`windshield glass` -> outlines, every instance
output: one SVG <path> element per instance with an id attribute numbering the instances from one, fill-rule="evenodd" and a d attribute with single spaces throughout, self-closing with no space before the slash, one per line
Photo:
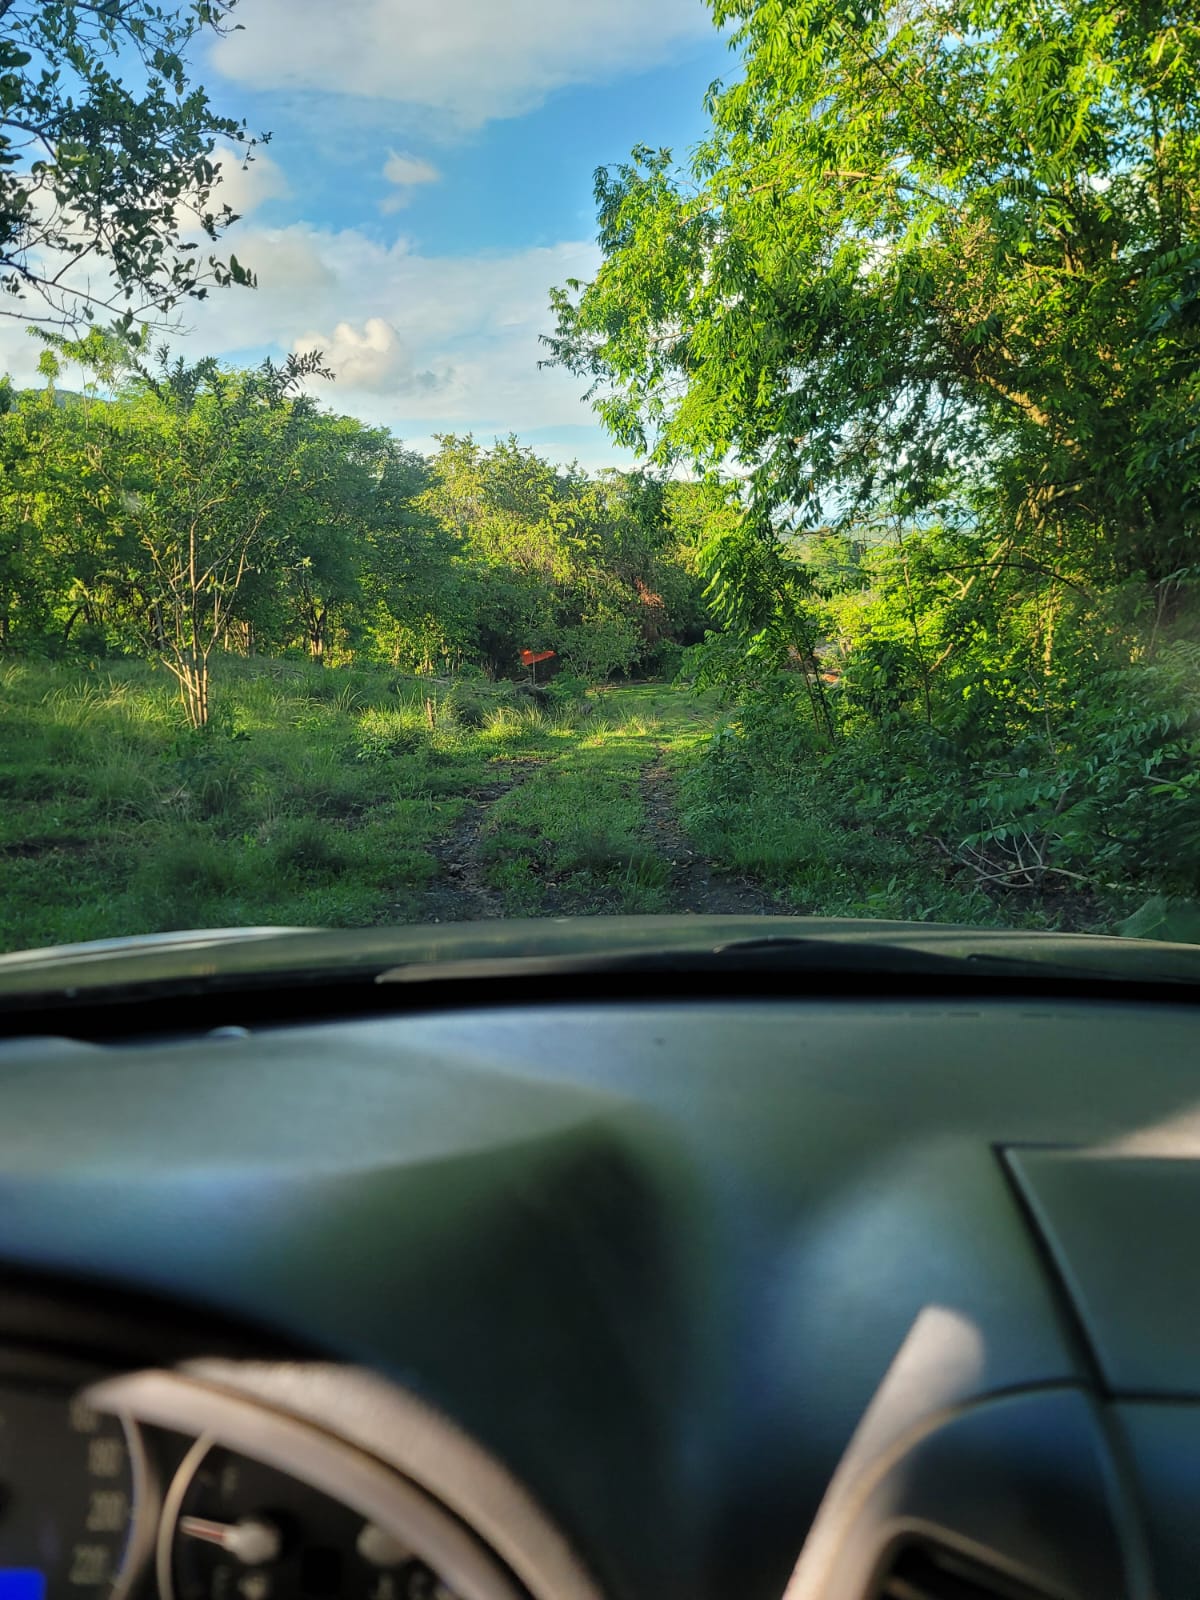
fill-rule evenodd
<path id="1" fill-rule="evenodd" d="M 792 913 L 1200 940 L 1200 566 L 1200 22 L 1164 0 L 1119 12 L 1081 0 L 921 0 L 865 9 L 855 0 L 448 0 L 109 0 L 7 0 L 0 19 L 0 950 L 200 928 L 351 927 L 600 913 Z"/>

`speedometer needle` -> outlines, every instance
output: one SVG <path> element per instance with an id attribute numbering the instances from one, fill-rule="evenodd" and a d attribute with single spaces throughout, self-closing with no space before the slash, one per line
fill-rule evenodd
<path id="1" fill-rule="evenodd" d="M 222 1523 L 194 1516 L 185 1516 L 179 1518 L 178 1531 L 183 1535 L 218 1545 L 237 1560 L 248 1565 L 259 1565 L 275 1560 L 280 1553 L 282 1542 L 279 1531 L 269 1523 L 255 1519 L 245 1519 L 235 1524 Z"/>

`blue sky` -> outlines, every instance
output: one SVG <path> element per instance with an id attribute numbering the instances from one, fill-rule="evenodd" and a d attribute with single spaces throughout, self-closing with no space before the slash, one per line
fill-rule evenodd
<path id="1" fill-rule="evenodd" d="M 228 198 L 243 214 L 228 243 L 259 275 L 257 292 L 229 290 L 188 314 L 187 348 L 238 360 L 320 345 L 339 376 L 322 398 L 425 448 L 435 432 L 472 430 L 483 438 L 512 430 L 553 458 L 594 466 L 620 459 L 579 399 L 579 381 L 537 368 L 549 287 L 572 275 L 587 277 L 597 264 L 591 178 L 596 165 L 621 160 L 637 141 L 685 151 L 703 132 L 702 96 L 709 83 L 734 67 L 700 0 L 307 0 L 241 0 L 236 15 L 244 30 L 210 46 L 196 68 L 218 106 L 273 134 L 269 147 L 245 174 L 229 163 Z"/>

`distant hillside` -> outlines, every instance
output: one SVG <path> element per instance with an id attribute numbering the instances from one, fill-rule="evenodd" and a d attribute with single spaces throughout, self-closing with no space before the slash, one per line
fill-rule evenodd
<path id="1" fill-rule="evenodd" d="M 40 399 L 46 392 L 44 388 L 32 388 L 14 389 L 9 376 L 0 377 L 0 413 L 18 408 L 26 400 Z M 56 404 L 61 406 L 82 401 L 85 397 L 80 392 L 55 386 L 53 393 Z"/>

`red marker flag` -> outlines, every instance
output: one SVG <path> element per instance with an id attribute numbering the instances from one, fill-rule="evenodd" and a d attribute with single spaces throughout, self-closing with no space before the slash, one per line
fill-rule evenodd
<path id="1" fill-rule="evenodd" d="M 534 652 L 527 649 L 523 649 L 519 652 L 521 661 L 528 667 L 554 657 L 556 652 L 550 650 L 538 652 Z"/>

